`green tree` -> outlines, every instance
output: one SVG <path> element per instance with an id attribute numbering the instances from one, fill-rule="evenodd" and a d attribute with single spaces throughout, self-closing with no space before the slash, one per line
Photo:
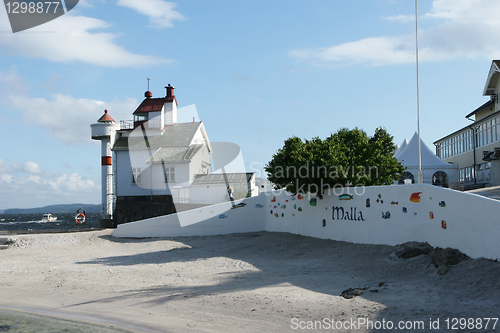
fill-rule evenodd
<path id="1" fill-rule="evenodd" d="M 279 149 L 265 168 L 269 180 L 274 183 L 277 189 L 285 189 L 293 194 L 310 192 L 317 194 L 320 198 L 326 190 L 341 186 L 341 187 L 362 185 L 366 186 L 383 185 L 388 185 L 397 180 L 405 167 L 392 155 L 397 146 L 393 143 L 393 137 L 383 128 L 377 128 L 373 137 L 369 137 L 365 132 L 357 128 L 351 130 L 343 128 L 322 141 L 318 136 L 310 140 L 303 140 L 297 137 L 288 138 L 285 142 L 283 148 Z"/>

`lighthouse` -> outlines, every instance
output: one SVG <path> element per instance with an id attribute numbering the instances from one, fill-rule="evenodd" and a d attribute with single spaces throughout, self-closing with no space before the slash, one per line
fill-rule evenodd
<path id="1" fill-rule="evenodd" d="M 99 227 L 105 227 L 110 225 L 103 225 L 105 224 L 110 224 L 104 221 L 110 221 L 113 217 L 113 179 L 112 156 L 111 148 L 115 141 L 116 131 L 120 130 L 120 125 L 115 123 L 114 119 L 109 115 L 107 109 L 104 114 L 97 122 L 98 123 L 91 124 L 91 135 L 92 139 L 101 141 L 101 183 L 102 193 L 101 191 L 102 199 L 102 224 L 100 220 Z"/>

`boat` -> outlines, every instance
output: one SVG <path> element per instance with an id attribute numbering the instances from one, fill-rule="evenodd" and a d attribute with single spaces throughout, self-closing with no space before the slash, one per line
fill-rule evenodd
<path id="1" fill-rule="evenodd" d="M 49 213 L 47 214 L 43 214 L 43 216 L 41 220 L 41 222 L 53 222 L 57 220 L 57 217 L 53 216 Z"/>

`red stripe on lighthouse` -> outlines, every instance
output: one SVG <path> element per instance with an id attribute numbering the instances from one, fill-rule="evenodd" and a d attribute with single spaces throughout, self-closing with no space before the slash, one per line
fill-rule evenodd
<path id="1" fill-rule="evenodd" d="M 112 165 L 112 157 L 106 156 L 102 156 L 102 166 L 105 166 Z"/>

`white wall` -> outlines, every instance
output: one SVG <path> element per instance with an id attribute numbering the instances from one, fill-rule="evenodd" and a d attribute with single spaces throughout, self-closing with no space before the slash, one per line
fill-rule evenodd
<path id="1" fill-rule="evenodd" d="M 151 194 L 151 190 L 143 188 L 132 182 L 132 164 L 129 155 L 128 151 L 116 151 L 116 157 L 115 161 L 116 165 L 116 172 L 117 196 L 134 196 L 149 195 Z M 150 182 L 146 172 L 142 177 L 142 184 L 145 184 L 145 182 Z M 134 163 L 134 167 L 141 167 L 143 171 L 148 165 L 144 164 Z M 142 161 L 144 161 L 148 158 L 147 158 Z"/>
<path id="2" fill-rule="evenodd" d="M 263 230 L 294 233 L 314 237 L 359 243 L 395 245 L 410 241 L 427 242 L 433 246 L 457 248 L 471 257 L 484 257 L 492 259 L 500 259 L 500 247 L 498 243 L 500 236 L 500 202 L 480 196 L 424 184 L 402 185 L 342 189 L 354 196 L 349 200 L 340 200 L 341 189 L 321 200 L 316 199 L 316 206 L 311 206 L 310 201 L 313 196 L 300 199 L 289 195 L 285 192 L 263 192 L 259 196 L 241 200 L 246 206 L 230 210 L 230 203 L 225 203 L 172 215 L 119 225 L 112 235 L 119 237 L 164 237 L 223 234 Z M 356 217 L 346 216 L 342 219 L 337 218 L 337 206 L 341 208 L 350 215 L 355 212 Z M 411 202 L 412 193 L 419 193 L 420 202 Z M 366 205 L 366 199 L 370 199 L 370 207 Z M 440 207 L 440 202 L 444 202 L 445 207 Z M 219 219 L 220 214 L 227 216 Z M 446 230 L 442 222 L 446 222 Z"/>
<path id="3" fill-rule="evenodd" d="M 228 202 L 174 214 L 119 225 L 113 232 L 113 236 L 118 237 L 163 237 L 215 235 L 246 232 L 260 231 L 265 230 L 264 208 L 256 208 L 255 206 L 262 199 L 259 197 L 254 197 L 243 200 L 236 201 L 235 204 L 245 203 L 245 207 L 231 209 L 231 203 Z M 253 214 L 248 214 L 250 210 Z"/>

